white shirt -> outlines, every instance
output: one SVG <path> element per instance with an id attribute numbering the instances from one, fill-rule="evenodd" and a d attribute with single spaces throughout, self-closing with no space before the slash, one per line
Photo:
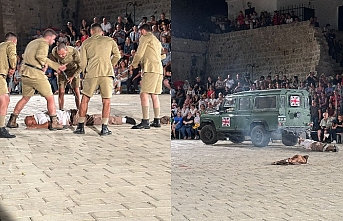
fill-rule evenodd
<path id="1" fill-rule="evenodd" d="M 306 140 L 300 142 L 300 146 L 301 145 L 306 149 L 310 149 L 311 151 L 311 144 L 318 142 L 313 140 L 308 139 L 304 139 Z"/>
<path id="2" fill-rule="evenodd" d="M 70 118 L 71 114 L 69 110 L 66 111 L 58 110 L 57 109 L 56 113 L 58 120 L 61 125 L 68 125 L 68 123 L 70 120 Z M 43 112 L 39 112 L 34 114 L 34 117 L 37 123 L 38 124 L 40 125 L 50 121 L 50 116 L 47 114 Z"/>
<path id="3" fill-rule="evenodd" d="M 229 79 L 231 80 L 227 80 L 226 83 L 226 87 L 230 88 L 229 89 L 233 88 L 233 86 L 235 83 L 233 79 Z"/>
<path id="4" fill-rule="evenodd" d="M 112 27 L 112 26 L 109 22 L 105 23 L 107 24 L 101 23 L 101 28 L 102 28 L 104 32 L 109 32 Z"/>

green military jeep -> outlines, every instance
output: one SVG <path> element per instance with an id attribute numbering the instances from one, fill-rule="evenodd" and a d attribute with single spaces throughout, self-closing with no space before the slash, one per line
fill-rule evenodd
<path id="1" fill-rule="evenodd" d="M 266 147 L 271 140 L 282 140 L 282 143 L 287 146 L 292 146 L 296 144 L 299 136 L 302 133 L 306 134 L 306 132 L 310 127 L 309 95 L 306 90 L 288 89 L 273 89 L 271 90 L 261 90 L 240 92 L 225 97 L 217 112 L 205 114 L 201 115 L 200 126 L 201 130 L 200 135 L 201 140 L 206 144 L 213 144 L 220 140 L 229 140 L 234 143 L 240 143 L 244 141 L 249 136 L 254 146 L 261 147 Z"/>

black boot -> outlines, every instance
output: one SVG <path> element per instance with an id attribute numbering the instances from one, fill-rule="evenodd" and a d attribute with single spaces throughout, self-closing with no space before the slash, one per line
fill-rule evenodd
<path id="1" fill-rule="evenodd" d="M 131 129 L 150 129 L 149 120 L 150 119 L 142 119 L 141 123 L 132 127 Z"/>
<path id="2" fill-rule="evenodd" d="M 100 133 L 101 136 L 104 136 L 112 134 L 111 130 L 110 132 L 109 130 L 107 126 L 108 125 L 102 124 L 102 129 Z"/>
<path id="3" fill-rule="evenodd" d="M 154 121 L 149 125 L 152 127 L 161 127 L 160 120 L 160 118 L 154 118 Z"/>
<path id="4" fill-rule="evenodd" d="M 8 122 L 6 126 L 9 128 L 18 128 L 19 126 L 17 122 L 16 124 L 16 120 L 18 117 L 19 116 L 12 113 Z"/>
<path id="5" fill-rule="evenodd" d="M 73 133 L 76 134 L 85 134 L 84 127 L 84 123 L 78 123 L 78 125 L 76 129 Z"/>
<path id="6" fill-rule="evenodd" d="M 16 136 L 11 134 L 7 131 L 5 127 L 1 127 L 0 130 L 0 138 L 15 138 Z"/>
<path id="7" fill-rule="evenodd" d="M 126 123 L 129 124 L 136 125 L 136 121 L 132 118 L 127 116 L 125 116 L 126 120 Z"/>

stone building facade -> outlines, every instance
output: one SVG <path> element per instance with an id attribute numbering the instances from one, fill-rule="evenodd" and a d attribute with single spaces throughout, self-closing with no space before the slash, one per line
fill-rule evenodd
<path id="1" fill-rule="evenodd" d="M 325 40 L 320 31 L 309 25 L 309 22 L 301 22 L 286 25 L 274 26 L 250 30 L 233 32 L 222 34 L 212 34 L 208 42 L 200 42 L 191 40 L 177 39 L 173 39 L 173 75 L 175 80 L 180 79 L 186 79 L 193 80 L 194 76 L 190 73 L 191 68 L 198 70 L 197 74 L 201 76 L 203 80 L 209 76 L 216 78 L 219 75 L 225 77 L 228 73 L 233 74 L 249 75 L 253 81 L 257 79 L 262 75 L 266 76 L 270 74 L 273 76 L 277 74 L 292 77 L 296 75 L 301 79 L 305 78 L 310 71 L 316 71 L 320 74 L 333 75 L 343 70 L 328 56 L 328 48 Z M 192 64 L 192 56 L 198 57 L 196 65 Z"/>
<path id="2" fill-rule="evenodd" d="M 19 52 L 23 51 L 26 45 L 31 39 L 30 37 L 35 34 L 36 29 L 43 29 L 51 26 L 58 29 L 62 29 L 66 27 L 66 22 L 71 21 L 78 28 L 82 19 L 85 19 L 91 22 L 93 17 L 107 17 L 110 22 L 114 22 L 119 15 L 124 16 L 128 13 L 133 18 L 135 13 L 135 16 L 137 25 L 144 15 L 145 16 L 155 15 L 157 20 L 162 12 L 166 13 L 166 17 L 171 19 L 171 0 L 140 0 L 136 1 L 122 0 L 113 1 L 109 0 L 29 0 L 1 0 L 0 15 L 0 41 L 3 41 L 3 37 L 6 32 L 11 31 L 18 34 L 18 48 Z"/>

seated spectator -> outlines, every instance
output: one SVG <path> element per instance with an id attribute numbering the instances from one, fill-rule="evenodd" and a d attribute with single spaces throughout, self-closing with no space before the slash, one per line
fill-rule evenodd
<path id="1" fill-rule="evenodd" d="M 329 103 L 327 108 L 326 111 L 328 114 L 329 118 L 335 118 L 336 116 L 336 110 L 332 103 Z"/>
<path id="2" fill-rule="evenodd" d="M 184 102 L 184 106 L 185 105 L 189 106 L 191 104 L 192 100 L 192 96 L 187 94 L 186 93 L 186 98 Z"/>
<path id="3" fill-rule="evenodd" d="M 197 108 L 196 108 L 195 104 L 191 104 L 190 106 L 189 113 L 190 111 L 192 115 L 195 116 L 196 112 L 197 112 Z"/>
<path id="4" fill-rule="evenodd" d="M 79 40 L 78 39 L 75 43 L 75 49 L 79 51 L 80 53 L 82 42 Z"/>
<path id="5" fill-rule="evenodd" d="M 181 112 L 177 112 L 177 114 L 178 115 L 174 116 L 172 125 L 172 129 L 173 137 L 174 139 L 178 137 L 177 135 L 176 137 L 176 131 L 180 131 L 181 127 L 182 129 L 183 123 L 183 119 L 181 115 Z"/>
<path id="6" fill-rule="evenodd" d="M 189 85 L 187 91 L 186 90 L 186 95 L 188 95 L 192 97 L 195 95 L 195 91 L 193 90 L 192 86 Z"/>
<path id="7" fill-rule="evenodd" d="M 320 101 L 318 102 L 321 110 L 323 114 L 325 111 L 326 113 L 326 111 L 328 107 L 328 102 L 329 104 L 328 99 L 325 94 L 326 93 L 321 93 L 321 95 L 320 95 L 318 100 Z"/>
<path id="8" fill-rule="evenodd" d="M 184 139 L 191 139 L 192 137 L 192 128 L 194 125 L 194 118 L 191 113 L 192 112 L 188 112 L 188 114 L 184 117 L 182 121 L 183 123 L 183 125 L 181 129 L 181 133 Z"/>
<path id="9" fill-rule="evenodd" d="M 181 116 L 183 117 L 187 116 L 187 115 L 189 112 L 188 104 L 183 104 L 183 105 L 181 109 Z"/>
<path id="10" fill-rule="evenodd" d="M 328 97 L 332 95 L 333 95 L 334 88 L 333 88 L 331 83 L 329 81 L 327 85 L 327 87 L 323 90 L 325 91 L 325 95 Z"/>
<path id="11" fill-rule="evenodd" d="M 199 95 L 195 94 L 192 98 L 192 104 L 193 104 L 197 107 L 199 107 L 199 102 L 200 100 Z"/>
<path id="12" fill-rule="evenodd" d="M 234 93 L 241 92 L 244 90 L 241 84 L 241 82 L 238 82 L 237 86 L 235 87 L 233 91 Z"/>
<path id="13" fill-rule="evenodd" d="M 333 122 L 332 131 L 332 135 L 334 141 L 335 139 L 337 143 L 336 136 L 337 138 L 337 133 L 343 133 L 343 117 L 342 115 L 338 115 L 337 120 L 336 118 Z"/>
<path id="14" fill-rule="evenodd" d="M 307 85 L 309 85 L 313 84 L 315 86 L 318 80 L 316 76 L 314 76 L 314 72 L 310 72 L 310 73 L 307 77 L 305 81 L 306 81 Z"/>
<path id="15" fill-rule="evenodd" d="M 320 122 L 320 127 L 317 132 L 318 140 L 320 142 L 329 142 L 331 139 L 331 135 L 332 121 L 327 112 L 326 112 L 324 113 L 323 114 L 323 118 Z"/>
<path id="16" fill-rule="evenodd" d="M 161 32 L 159 31 L 157 25 L 153 25 L 152 28 L 152 34 L 155 35 L 156 38 L 159 39 L 160 39 Z"/>
<path id="17" fill-rule="evenodd" d="M 134 46 L 129 37 L 127 37 L 125 41 L 123 49 L 124 53 L 125 56 L 130 57 L 131 55 L 131 51 L 134 50 Z"/>
<path id="18" fill-rule="evenodd" d="M 121 86 L 123 82 L 126 82 L 129 76 L 128 75 L 129 72 L 127 70 L 127 64 L 125 60 L 124 60 L 119 63 L 119 67 L 116 68 L 115 73 L 115 78 L 113 84 L 114 82 L 114 88 L 116 88 L 116 93 L 114 94 L 121 94 L 122 92 L 122 88 Z"/>
<path id="19" fill-rule="evenodd" d="M 82 29 L 84 30 L 81 30 L 81 40 L 80 38 L 81 42 L 82 42 L 89 38 L 88 31 L 86 29 Z"/>
<path id="20" fill-rule="evenodd" d="M 175 96 L 175 98 L 178 104 L 178 106 L 181 106 L 179 107 L 183 106 L 183 104 L 186 98 L 186 94 L 182 87 L 179 85 L 178 84 Z"/>
<path id="21" fill-rule="evenodd" d="M 171 108 L 174 109 L 178 106 L 177 105 L 176 99 L 172 99 Z"/>
<path id="22" fill-rule="evenodd" d="M 212 86 L 210 86 L 209 90 L 207 92 L 207 97 L 212 97 L 212 95 L 215 96 L 215 92 Z"/>
<path id="23" fill-rule="evenodd" d="M 206 114 L 207 113 L 206 108 L 204 104 L 200 104 L 200 106 L 199 111 L 201 115 L 204 114 Z"/>

